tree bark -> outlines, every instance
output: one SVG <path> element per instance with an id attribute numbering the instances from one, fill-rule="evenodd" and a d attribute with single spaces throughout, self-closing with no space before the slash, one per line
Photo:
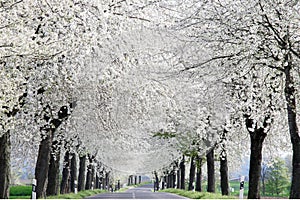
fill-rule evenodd
<path id="1" fill-rule="evenodd" d="M 70 192 L 70 183 L 69 185 L 70 177 L 70 166 L 71 164 L 70 159 L 70 155 L 69 151 L 66 151 L 64 158 L 63 170 L 62 175 L 62 179 L 61 183 L 60 192 L 61 194 L 65 194 Z"/>
<path id="2" fill-rule="evenodd" d="M 171 183 L 170 176 L 169 172 L 168 171 L 167 178 L 167 188 L 170 188 L 171 187 L 170 184 Z"/>
<path id="3" fill-rule="evenodd" d="M 194 156 L 191 156 L 191 161 L 190 170 L 189 179 L 189 183 L 188 190 L 193 190 L 194 188 L 193 184 L 195 179 L 195 165 Z"/>
<path id="4" fill-rule="evenodd" d="M 55 195 L 58 195 L 59 193 L 59 174 L 60 156 L 60 152 L 56 152 L 56 155 L 51 154 L 50 157 L 50 162 L 48 174 L 48 178 L 47 191 L 46 190 L 47 196 Z"/>
<path id="5" fill-rule="evenodd" d="M 209 192 L 214 193 L 215 191 L 215 175 L 214 158 L 214 149 L 213 149 L 206 155 L 207 159 L 207 177 L 208 181 L 207 186 L 207 192 Z"/>
<path id="6" fill-rule="evenodd" d="M 100 179 L 98 173 L 96 173 L 96 182 L 95 187 L 96 189 L 100 189 Z"/>
<path id="7" fill-rule="evenodd" d="M 70 179 L 71 183 L 70 182 L 71 192 L 73 192 L 74 194 L 75 190 L 75 181 L 77 181 L 77 164 L 76 153 L 72 153 L 71 156 L 72 156 L 71 161 Z"/>
<path id="8" fill-rule="evenodd" d="M 92 185 L 92 163 L 90 162 L 87 168 L 86 182 L 85 189 L 86 190 L 87 190 L 91 189 Z"/>
<path id="9" fill-rule="evenodd" d="M 251 143 L 250 165 L 249 174 L 249 186 L 248 199 L 259 199 L 260 197 L 260 176 L 261 172 L 262 152 L 263 142 L 265 138 L 267 135 L 263 130 L 261 127 L 260 129 L 256 129 L 254 132 L 250 133 Z"/>
<path id="10" fill-rule="evenodd" d="M 54 130 L 50 129 L 47 136 L 40 142 L 38 156 L 36 164 L 35 173 L 35 177 L 37 181 L 36 192 L 36 197 L 39 198 L 46 198 L 46 192 L 48 180 L 49 165 L 50 159 L 51 148 L 53 137 L 53 131 Z"/>
<path id="11" fill-rule="evenodd" d="M 87 190 L 92 189 L 93 186 L 94 188 L 95 178 L 95 168 L 94 163 L 95 159 L 95 155 L 89 155 L 88 153 L 88 157 L 89 163 L 87 169 L 86 183 L 85 188 Z"/>
<path id="12" fill-rule="evenodd" d="M 107 175 L 108 177 L 107 172 L 104 172 L 103 175 L 103 188 L 104 190 L 108 189 L 107 184 L 108 186 L 107 179 Z M 131 186 L 132 184 L 132 177 L 131 179 L 132 176 L 133 175 L 129 176 L 129 181 Z"/>
<path id="13" fill-rule="evenodd" d="M 84 190 L 85 186 L 84 182 L 85 180 L 85 176 L 86 160 L 86 155 L 82 155 L 84 156 L 80 156 L 79 159 L 79 168 L 78 183 L 78 191 L 80 191 Z"/>
<path id="14" fill-rule="evenodd" d="M 172 184 L 173 184 L 173 188 L 177 187 L 176 186 L 176 174 L 175 170 L 173 170 L 172 175 L 173 178 L 171 179 L 173 179 Z"/>
<path id="15" fill-rule="evenodd" d="M 109 172 L 108 172 L 106 173 L 105 174 L 105 181 L 106 189 L 109 190 L 109 186 L 110 182 L 109 177 Z M 133 184 L 133 179 L 132 181 Z M 133 176 L 131 177 L 133 178 Z"/>
<path id="16" fill-rule="evenodd" d="M 154 187 L 156 190 L 157 192 L 159 189 L 159 179 L 158 178 L 156 170 L 154 173 L 155 177 L 155 186 Z"/>
<path id="17" fill-rule="evenodd" d="M 162 190 L 166 189 L 165 184 L 166 186 L 165 182 L 166 184 L 166 178 L 167 177 L 163 176 L 162 181 Z"/>
<path id="18" fill-rule="evenodd" d="M 290 198 L 293 199 L 299 199 L 300 197 L 300 189 L 299 191 L 300 185 L 300 139 L 299 132 L 297 124 L 297 116 L 296 101 L 295 96 L 296 98 L 295 82 L 291 71 L 293 64 L 291 59 L 291 55 L 288 54 L 286 58 L 288 62 L 288 64 L 285 68 L 285 94 L 287 105 L 288 120 L 289 130 L 291 140 L 293 151 L 293 157 L 292 164 L 293 162 L 292 180 L 290 192 Z"/>
<path id="19" fill-rule="evenodd" d="M 185 189 L 185 158 L 184 155 L 180 163 L 180 189 L 186 190 Z"/>
<path id="20" fill-rule="evenodd" d="M 96 176 L 95 178 L 96 173 L 96 169 L 94 165 L 92 165 L 92 171 L 91 176 L 92 174 L 92 179 L 91 188 L 94 189 L 95 189 L 95 184 L 96 178 L 95 180 Z"/>
<path id="21" fill-rule="evenodd" d="M 201 158 L 197 156 L 197 162 L 196 167 L 197 165 L 196 180 L 196 186 L 195 191 L 202 192 L 202 160 Z"/>
<path id="22" fill-rule="evenodd" d="M 227 158 L 226 156 L 221 158 L 220 159 L 220 168 L 221 184 L 221 189 L 222 195 L 229 195 L 229 186 L 228 169 Z"/>
<path id="23" fill-rule="evenodd" d="M 0 199 L 8 199 L 9 197 L 9 193 L 10 175 L 10 156 L 11 146 L 10 139 L 10 135 L 9 131 L 3 134 L 0 138 Z"/>
<path id="24" fill-rule="evenodd" d="M 104 189 L 103 184 L 104 186 L 103 181 L 104 183 L 103 178 L 103 174 L 104 173 L 100 174 L 100 189 Z"/>
<path id="25" fill-rule="evenodd" d="M 180 178 L 180 167 L 177 171 L 177 177 L 176 188 L 179 189 L 181 187 L 180 184 L 181 183 Z"/>

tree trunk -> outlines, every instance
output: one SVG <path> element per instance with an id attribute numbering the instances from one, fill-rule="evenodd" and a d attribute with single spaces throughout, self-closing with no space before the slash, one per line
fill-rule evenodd
<path id="1" fill-rule="evenodd" d="M 96 180 L 95 187 L 96 189 L 100 189 L 100 179 L 98 173 L 96 173 Z"/>
<path id="2" fill-rule="evenodd" d="M 62 178 L 60 192 L 61 194 L 65 194 L 70 192 L 70 187 L 69 183 L 70 179 L 70 155 L 69 151 L 66 151 L 64 158 L 63 170 L 62 174 Z"/>
<path id="3" fill-rule="evenodd" d="M 86 155 L 82 155 L 84 156 L 80 156 L 79 159 L 79 168 L 78 183 L 78 191 L 80 191 L 84 190 L 85 186 L 84 182 L 85 180 L 85 176 L 86 160 Z"/>
<path id="4" fill-rule="evenodd" d="M 202 192 L 202 160 L 201 158 L 197 156 L 197 162 L 196 167 L 197 165 L 196 180 L 196 186 L 195 191 Z"/>
<path id="5" fill-rule="evenodd" d="M 71 156 L 72 156 L 71 161 L 70 180 L 71 184 L 70 182 L 71 192 L 75 193 L 73 192 L 75 192 L 75 181 L 77 181 L 77 164 L 76 153 L 72 153 Z"/>
<path id="6" fill-rule="evenodd" d="M 257 128 L 254 132 L 250 133 L 251 143 L 250 165 L 249 174 L 249 186 L 248 199 L 259 199 L 260 197 L 260 176 L 261 172 L 262 152 L 263 142 L 266 136 L 268 136 L 264 132 L 262 128 L 258 129 Z"/>
<path id="7" fill-rule="evenodd" d="M 166 179 L 165 176 L 163 176 L 162 181 L 162 190 L 166 189 L 165 186 Z"/>
<path id="8" fill-rule="evenodd" d="M 170 188 L 170 181 L 171 183 L 170 179 L 170 175 L 168 171 L 167 178 L 167 188 Z"/>
<path id="9" fill-rule="evenodd" d="M 86 181 L 85 190 L 87 190 L 91 189 L 92 185 L 92 163 L 89 163 L 88 168 L 87 166 L 87 170 Z"/>
<path id="10" fill-rule="evenodd" d="M 156 170 L 154 173 L 155 177 L 155 186 L 154 187 L 157 192 L 159 189 L 159 181 Z"/>
<path id="11" fill-rule="evenodd" d="M 194 188 L 193 183 L 194 185 L 195 175 L 195 165 L 194 156 L 191 156 L 191 161 L 190 170 L 189 179 L 189 183 L 188 190 L 193 190 Z"/>
<path id="12" fill-rule="evenodd" d="M 58 153 L 57 151 L 56 155 L 51 154 L 50 157 L 50 162 L 48 174 L 47 194 L 47 196 L 56 195 L 60 194 L 59 193 L 59 174 L 60 156 L 60 152 Z M 53 146 L 52 147 L 53 149 Z"/>
<path id="13" fill-rule="evenodd" d="M 300 144 L 299 140 L 298 143 L 294 141 L 293 146 L 293 166 L 292 177 L 292 181 L 290 193 L 290 198 L 293 199 L 300 199 L 300 189 L 299 191 L 300 185 Z"/>
<path id="14" fill-rule="evenodd" d="M 180 169 L 178 169 L 177 172 L 177 179 L 176 188 L 179 189 L 180 189 L 181 185 L 180 187 L 180 181 L 181 183 L 180 178 Z"/>
<path id="15" fill-rule="evenodd" d="M 109 173 L 108 171 L 105 175 L 106 189 L 109 190 L 109 183 L 110 185 L 109 177 Z M 132 182 L 133 184 L 133 179 Z M 133 176 L 132 175 L 132 177 L 133 177 Z"/>
<path id="16" fill-rule="evenodd" d="M 207 177 L 208 181 L 207 186 L 207 192 L 209 192 L 214 193 L 215 191 L 215 175 L 214 158 L 214 149 L 213 149 L 206 155 L 207 159 Z"/>
<path id="17" fill-rule="evenodd" d="M 169 182 L 170 180 L 169 186 L 170 188 L 174 188 L 174 181 L 173 177 L 174 179 L 173 171 L 171 171 L 169 175 Z"/>
<path id="18" fill-rule="evenodd" d="M 227 158 L 226 156 L 221 158 L 220 159 L 220 168 L 221 184 L 221 189 L 222 195 L 229 195 L 229 184 L 228 171 Z"/>
<path id="19" fill-rule="evenodd" d="M 173 182 L 173 188 L 177 187 L 176 186 L 176 174 L 175 169 L 172 174 L 173 180 L 172 184 Z"/>
<path id="20" fill-rule="evenodd" d="M 10 139 L 10 135 L 9 130 L 8 132 L 1 136 L 0 139 L 0 199 L 8 199 L 9 197 L 9 193 L 10 175 L 10 156 L 11 146 Z"/>
<path id="21" fill-rule="evenodd" d="M 92 165 L 92 171 L 91 176 L 92 174 L 92 179 L 91 188 L 94 189 L 95 189 L 95 183 L 96 179 L 95 178 L 96 170 L 94 165 Z"/>
<path id="22" fill-rule="evenodd" d="M 184 155 L 180 163 L 180 189 L 186 190 L 185 189 L 185 158 Z"/>
<path id="23" fill-rule="evenodd" d="M 107 173 L 105 172 L 103 172 L 103 189 L 106 190 L 107 188 Z M 131 181 L 131 176 L 129 176 L 129 180 L 130 186 L 132 184 Z"/>
<path id="24" fill-rule="evenodd" d="M 49 130 L 48 135 L 40 142 L 38 156 L 36 164 L 35 173 L 35 177 L 37 181 L 36 192 L 36 197 L 39 198 L 46 198 L 46 191 L 47 187 L 48 179 L 49 166 L 51 149 L 53 134 L 53 130 Z"/>
<path id="25" fill-rule="evenodd" d="M 297 116 L 296 101 L 295 96 L 296 98 L 295 82 L 291 71 L 293 64 L 290 55 L 287 55 L 286 60 L 288 61 L 288 65 L 285 68 L 285 95 L 287 103 L 288 120 L 289 130 L 292 145 L 293 149 L 293 157 L 292 164 L 293 162 L 292 180 L 290 192 L 290 198 L 293 199 L 299 199 L 300 197 L 300 189 L 299 191 L 300 185 L 300 139 L 299 132 L 297 124 Z"/>
<path id="26" fill-rule="evenodd" d="M 104 189 L 103 184 L 104 186 L 103 181 L 104 183 L 103 178 L 103 172 L 100 176 L 100 189 Z"/>

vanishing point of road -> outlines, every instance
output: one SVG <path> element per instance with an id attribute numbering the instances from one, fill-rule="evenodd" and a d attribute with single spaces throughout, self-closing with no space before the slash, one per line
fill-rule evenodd
<path id="1" fill-rule="evenodd" d="M 167 193 L 161 192 L 154 192 L 152 191 L 153 187 L 153 184 L 148 184 L 136 188 L 128 189 L 127 191 L 123 192 L 108 193 L 104 193 L 93 196 L 87 197 L 87 199 L 187 199 L 187 198 L 174 194 Z"/>

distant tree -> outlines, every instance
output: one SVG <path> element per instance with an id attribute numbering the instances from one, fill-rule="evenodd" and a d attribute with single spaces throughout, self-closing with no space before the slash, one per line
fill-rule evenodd
<path id="1" fill-rule="evenodd" d="M 288 173 L 288 169 L 285 165 L 284 160 L 280 159 L 281 158 L 276 158 L 274 161 L 273 165 L 268 168 L 267 173 L 267 177 L 268 179 L 266 183 L 266 192 L 273 194 L 276 194 L 278 197 L 280 193 L 281 193 L 287 188 L 289 181 Z"/>

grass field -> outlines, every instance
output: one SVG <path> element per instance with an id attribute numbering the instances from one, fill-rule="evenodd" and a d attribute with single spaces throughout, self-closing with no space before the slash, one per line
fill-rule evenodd
<path id="1" fill-rule="evenodd" d="M 229 184 L 231 189 L 232 187 L 233 191 L 230 191 L 230 194 L 234 196 L 239 196 L 240 190 L 240 182 L 238 181 L 230 181 Z M 244 197 L 247 196 L 248 192 L 248 182 L 244 182 Z M 220 187 L 218 184 L 219 188 L 218 186 L 220 193 L 221 191 Z"/>
<path id="2" fill-rule="evenodd" d="M 262 193 L 262 189 L 261 191 L 261 195 L 262 199 L 264 197 L 275 197 L 288 198 L 289 196 L 289 185 L 284 191 L 284 192 L 279 195 L 268 193 L 267 192 L 264 196 Z M 239 194 L 239 187 L 240 183 L 237 181 L 230 181 L 230 187 L 233 188 L 234 188 L 234 192 L 232 192 L 229 194 L 236 196 L 240 195 Z M 244 187 L 244 198 L 246 198 L 248 194 L 248 182 L 245 182 Z"/>

